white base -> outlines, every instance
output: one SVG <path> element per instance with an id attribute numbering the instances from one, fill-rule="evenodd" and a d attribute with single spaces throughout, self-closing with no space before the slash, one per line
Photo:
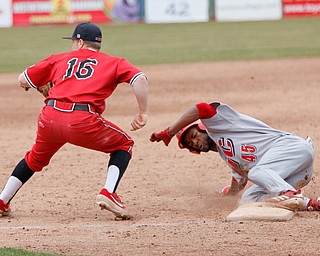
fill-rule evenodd
<path id="1" fill-rule="evenodd" d="M 227 221 L 287 221 L 293 218 L 296 212 L 283 208 L 275 207 L 275 204 L 256 202 L 258 203 L 250 203 L 241 205 L 227 216 Z"/>

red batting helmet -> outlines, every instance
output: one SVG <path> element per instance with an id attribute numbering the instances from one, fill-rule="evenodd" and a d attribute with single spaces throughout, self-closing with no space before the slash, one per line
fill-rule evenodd
<path id="1" fill-rule="evenodd" d="M 180 149 L 184 149 L 184 148 L 188 149 L 191 153 L 200 154 L 200 151 L 197 150 L 185 144 L 184 140 L 184 136 L 185 136 L 187 130 L 192 127 L 196 127 L 201 130 L 204 131 L 206 131 L 206 129 L 205 127 L 200 120 L 198 120 L 188 125 L 181 130 L 176 134 L 176 136 L 178 140 L 178 145 Z"/>

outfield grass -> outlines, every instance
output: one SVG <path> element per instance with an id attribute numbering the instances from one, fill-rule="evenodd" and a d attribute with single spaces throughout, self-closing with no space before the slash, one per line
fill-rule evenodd
<path id="1" fill-rule="evenodd" d="M 0 247 L 0 255 L 3 256 L 60 256 L 56 254 L 41 253 L 37 253 L 31 252 L 24 250 L 20 249 L 8 248 L 1 249 Z"/>
<path id="2" fill-rule="evenodd" d="M 319 30 L 320 18 L 307 18 L 303 19 L 289 19 L 277 21 L 243 22 L 221 23 L 214 22 L 183 24 L 160 24 L 100 25 L 103 33 L 103 46 L 102 51 L 127 58 L 136 65 L 191 62 L 219 61 L 228 60 L 241 60 L 279 58 L 293 57 L 320 56 L 320 35 Z M 61 40 L 62 35 L 71 35 L 75 25 L 68 25 L 56 27 L 41 26 L 37 27 L 22 27 L 6 29 L 0 29 L 0 45 L 1 49 L 0 72 L 18 72 L 53 53 L 65 52 L 70 50 L 71 44 L 68 40 Z"/>

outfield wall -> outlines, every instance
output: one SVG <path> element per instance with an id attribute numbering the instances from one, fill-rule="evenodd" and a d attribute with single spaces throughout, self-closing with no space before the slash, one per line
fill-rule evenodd
<path id="1" fill-rule="evenodd" d="M 70 24 L 88 21 L 96 23 L 114 23 L 119 22 L 130 23 L 135 22 L 158 23 L 201 22 L 206 22 L 210 20 L 214 20 L 218 22 L 235 21 L 276 20 L 291 17 L 301 17 L 320 16 L 320 0 L 0 0 L 0 27 L 27 26 L 33 25 L 64 24 Z"/>

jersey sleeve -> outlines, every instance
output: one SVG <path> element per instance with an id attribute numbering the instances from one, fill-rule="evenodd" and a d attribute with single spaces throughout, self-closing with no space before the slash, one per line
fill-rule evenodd
<path id="1" fill-rule="evenodd" d="M 207 119 L 212 117 L 217 113 L 215 108 L 214 105 L 203 102 L 196 104 L 196 106 L 198 110 L 199 114 L 199 118 L 202 119 Z"/>
<path id="2" fill-rule="evenodd" d="M 141 76 L 141 75 L 145 76 L 145 74 L 143 72 L 128 61 L 125 59 L 120 59 L 117 70 L 116 81 L 117 84 L 124 83 L 128 83 L 132 86 L 137 78 Z"/>
<path id="3" fill-rule="evenodd" d="M 51 62 L 52 56 L 51 56 L 34 65 L 27 68 L 23 73 L 24 77 L 29 85 L 34 88 L 37 88 L 42 86 L 50 81 L 52 65 Z"/>

